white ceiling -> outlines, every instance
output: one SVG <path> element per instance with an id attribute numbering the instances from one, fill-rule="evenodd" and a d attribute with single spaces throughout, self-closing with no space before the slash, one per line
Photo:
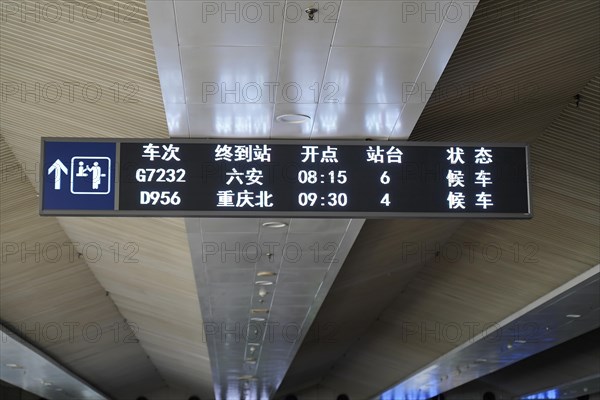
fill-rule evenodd
<path id="1" fill-rule="evenodd" d="M 0 324 L 0 335 L 2 346 L 2 363 L 0 367 L 0 375 L 3 380 L 28 391 L 46 397 L 79 400 L 104 400 L 108 399 L 102 393 L 92 388 L 63 367 L 31 345 L 21 339 Z"/>
<path id="2" fill-rule="evenodd" d="M 287 225 L 277 228 L 264 227 L 270 220 L 252 218 L 220 220 L 208 218 L 188 218 L 186 222 L 194 270 L 205 329 L 205 336 L 210 355 L 215 396 L 219 399 L 241 398 L 252 399 L 267 399 L 273 397 L 339 271 L 365 220 L 338 219 L 334 220 L 276 219 Z M 261 273 L 273 274 L 261 278 Z M 258 282 L 271 283 L 263 286 Z M 266 291 L 261 297 L 260 289 Z"/>
<path id="3" fill-rule="evenodd" d="M 306 1 L 246 2 L 156 1 L 147 2 L 170 136 L 200 138 L 210 137 L 263 138 L 407 138 L 426 103 L 415 91 L 413 83 L 427 90 L 433 90 L 476 6 L 477 1 L 442 1 L 426 7 L 407 1 L 332 1 L 324 3 L 312 22 L 303 10 L 317 3 Z M 295 113 L 311 116 L 311 122 L 291 126 L 275 122 L 276 115 Z"/>

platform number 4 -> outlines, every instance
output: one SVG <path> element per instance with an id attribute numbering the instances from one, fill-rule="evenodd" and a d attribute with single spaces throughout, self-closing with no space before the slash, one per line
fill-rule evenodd
<path id="1" fill-rule="evenodd" d="M 380 203 L 386 205 L 384 206 L 389 206 L 391 202 L 390 201 L 389 197 L 389 193 L 386 193 L 381 200 Z"/>

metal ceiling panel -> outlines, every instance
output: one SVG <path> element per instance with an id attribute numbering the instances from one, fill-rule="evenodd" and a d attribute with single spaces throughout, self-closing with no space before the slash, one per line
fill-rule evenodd
<path id="1" fill-rule="evenodd" d="M 268 138 L 271 129 L 273 105 L 267 104 L 187 104 L 189 116 L 190 138 L 243 138 L 251 139 Z"/>
<path id="2" fill-rule="evenodd" d="M 450 0 L 425 3 L 418 3 L 411 1 L 356 1 L 344 1 L 340 18 L 342 22 L 336 32 L 334 46 L 379 46 L 429 49 L 433 42 L 441 25 L 446 19 L 446 14 L 451 10 L 455 15 L 448 16 L 449 20 L 461 18 L 463 10 Z"/>
<path id="3" fill-rule="evenodd" d="M 287 51 L 291 56 L 297 49 L 300 53 L 313 51 L 317 54 L 323 51 L 327 53 L 331 45 L 334 33 L 337 27 L 337 23 L 343 0 L 333 0 L 321 3 L 303 0 L 301 1 L 287 1 L 284 17 L 284 29 L 282 41 L 282 51 Z M 307 18 L 305 10 L 310 7 L 315 7 L 320 10 L 314 14 L 314 20 L 309 22 Z M 282 56 L 282 62 L 286 59 Z M 318 81 L 323 77 L 321 76 Z"/>
<path id="4" fill-rule="evenodd" d="M 362 225 L 363 220 L 276 220 L 283 225 L 276 229 L 262 225 L 271 221 L 258 219 L 227 219 L 223 227 L 215 219 L 187 219 L 188 234 L 211 362 L 215 394 L 218 399 L 242 398 L 247 399 L 267 399 L 273 397 L 328 291 L 341 267 Z"/>
<path id="5" fill-rule="evenodd" d="M 445 1 L 434 4 L 393 1 L 331 1 L 321 5 L 309 2 L 224 2 L 150 1 L 146 2 L 150 17 L 169 130 L 173 137 L 217 137 L 311 137 L 386 137 L 407 138 L 425 104 L 410 106 L 404 118 L 399 118 L 410 94 L 406 89 L 419 79 L 433 89 L 478 2 Z M 313 122 L 288 128 L 273 121 L 281 113 L 297 113 L 310 116 Z M 310 6 L 321 7 L 310 22 L 304 10 Z M 377 21 L 372 24 L 357 24 L 359 20 Z M 357 116 L 366 112 L 364 119 Z"/>
<path id="6" fill-rule="evenodd" d="M 299 104 L 316 105 L 323 90 L 327 91 L 328 94 L 333 93 L 335 88 L 325 87 L 325 83 L 330 83 L 330 81 L 323 81 L 323 77 L 325 66 L 329 57 L 329 47 L 316 46 L 316 48 L 312 48 L 310 42 L 302 45 L 289 44 L 288 47 L 282 47 L 280 56 L 279 73 L 279 78 L 275 81 L 280 83 L 273 91 L 272 102 L 279 104 L 287 104 L 294 105 Z M 268 99 L 268 87 L 264 86 L 264 97 Z"/>
<path id="7" fill-rule="evenodd" d="M 600 392 L 600 373 L 599 373 L 580 379 L 576 381 L 561 385 L 553 385 L 542 391 L 538 391 L 533 393 L 526 393 L 519 397 L 525 400 L 538 398 L 544 396 L 549 399 L 555 397 L 560 396 L 561 399 L 570 400 L 576 400 L 582 398 L 587 395 L 598 395 Z"/>
<path id="8" fill-rule="evenodd" d="M 186 95 L 186 101 L 188 105 L 195 104 L 263 104 L 273 103 L 273 99 L 269 102 L 268 87 L 265 83 L 276 81 L 279 50 L 277 47 L 224 47 L 180 46 L 180 52 Z M 240 58 L 245 62 L 239 62 Z"/>
<path id="9" fill-rule="evenodd" d="M 498 322 L 423 368 L 393 388 L 374 398 L 393 399 L 411 398 L 416 400 L 427 399 L 510 365 L 516 362 L 600 327 L 600 299 L 599 295 L 600 279 L 600 266 L 596 266 L 503 320 Z M 448 328 L 448 336 L 455 334 Z M 459 332 L 460 328 L 456 328 L 454 332 Z"/>
<path id="10" fill-rule="evenodd" d="M 383 104 L 399 104 L 406 101 L 403 94 L 406 90 L 406 84 L 416 80 L 428 53 L 428 48 L 388 47 L 356 47 L 333 47 L 324 82 L 331 82 L 336 85 L 335 89 L 323 94 L 322 103 L 362 104 L 366 103 Z"/>
<path id="11" fill-rule="evenodd" d="M 318 104 L 318 111 L 313 125 L 312 134 L 314 138 L 356 139 L 364 138 L 387 139 L 397 120 L 402 109 L 402 105 L 396 104 L 355 104 L 334 103 L 330 104 Z"/>
<path id="12" fill-rule="evenodd" d="M 0 379 L 50 400 L 56 399 L 91 400 L 107 400 L 106 396 L 61 366 L 55 361 L 35 348 L 13 333 L 4 326 L 0 325 L 1 348 L 0 357 Z"/>
<path id="13" fill-rule="evenodd" d="M 285 1 L 256 2 L 248 1 L 226 1 L 220 2 L 176 0 L 169 2 L 174 5 L 180 46 L 234 46 L 239 49 L 245 46 L 280 46 L 285 12 L 291 14 L 295 10 L 285 6 Z M 232 29 L 224 29 L 225 25 Z"/>

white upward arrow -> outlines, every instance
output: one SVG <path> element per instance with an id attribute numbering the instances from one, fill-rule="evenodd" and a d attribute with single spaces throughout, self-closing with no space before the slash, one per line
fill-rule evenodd
<path id="1" fill-rule="evenodd" d="M 48 172 L 49 175 L 53 173 L 54 171 L 55 176 L 55 180 L 54 189 L 56 190 L 60 190 L 61 186 L 61 171 L 65 173 L 65 175 L 68 175 L 68 171 L 64 164 L 58 159 L 49 167 Z"/>

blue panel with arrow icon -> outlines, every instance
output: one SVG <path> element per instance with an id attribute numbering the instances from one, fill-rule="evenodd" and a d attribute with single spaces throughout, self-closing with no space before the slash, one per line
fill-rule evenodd
<path id="1" fill-rule="evenodd" d="M 54 210 L 106 210 L 111 211 L 115 209 L 115 177 L 116 143 L 112 142 L 79 142 L 43 141 L 42 192 L 42 213 Z"/>

